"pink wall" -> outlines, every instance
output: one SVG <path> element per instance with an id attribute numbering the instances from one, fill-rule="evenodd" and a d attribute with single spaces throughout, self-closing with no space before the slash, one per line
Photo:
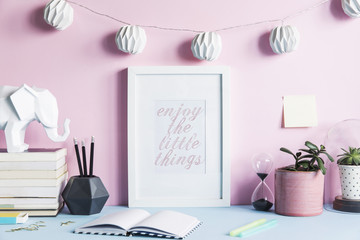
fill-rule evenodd
<path id="1" fill-rule="evenodd" d="M 360 118 L 359 95 L 358 57 L 360 50 L 360 20 L 352 20 L 341 11 L 340 0 L 333 0 L 322 6 L 285 22 L 297 26 L 302 37 L 298 51 L 280 56 L 272 54 L 268 44 L 269 31 L 277 24 L 268 23 L 256 26 L 220 32 L 223 42 L 223 49 L 220 58 L 213 62 L 198 61 L 192 57 L 190 46 L 194 33 L 166 31 L 145 28 L 149 40 L 143 54 L 131 56 L 118 51 L 113 40 L 116 32 L 122 25 L 109 19 L 95 15 L 77 6 L 73 6 L 75 14 L 73 25 L 61 32 L 49 28 L 42 19 L 42 12 L 47 0 L 14 0 L 0 2 L 0 85 L 20 85 L 24 83 L 48 89 L 57 97 L 60 111 L 60 123 L 68 116 L 71 120 L 71 137 L 64 143 L 51 143 L 38 123 L 32 123 L 27 132 L 26 140 L 33 147 L 67 147 L 69 154 L 68 162 L 70 175 L 78 174 L 72 142 L 72 136 L 89 139 L 92 134 L 97 137 L 95 173 L 102 178 L 110 193 L 109 205 L 127 204 L 127 169 L 126 70 L 128 66 L 159 65 L 227 65 L 231 67 L 231 164 L 232 168 L 231 204 L 250 204 L 250 196 L 258 181 L 251 167 L 250 158 L 255 153 L 263 151 L 273 154 L 277 167 L 292 163 L 278 150 L 282 145 L 292 149 L 300 148 L 306 139 L 318 144 L 322 143 L 328 129 L 337 122 L 349 118 Z M 92 0 L 75 0 L 89 7 L 131 23 L 200 29 L 206 31 L 239 24 L 284 17 L 315 4 L 319 0 L 288 1 L 284 0 L 243 0 L 207 1 L 179 0 L 175 1 L 117 0 L 98 1 Z M 282 96 L 291 94 L 314 94 L 317 98 L 319 125 L 313 128 L 281 129 L 282 109 Z M 0 147 L 4 147 L 4 135 L 1 131 Z M 268 181 L 273 186 L 273 174 Z"/>

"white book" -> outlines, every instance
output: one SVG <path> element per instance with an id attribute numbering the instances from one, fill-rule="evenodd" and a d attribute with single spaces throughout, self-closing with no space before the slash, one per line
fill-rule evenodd
<path id="1" fill-rule="evenodd" d="M 36 209 L 55 209 L 59 208 L 60 204 L 62 204 L 62 202 L 55 202 L 57 203 L 41 204 L 12 204 L 10 205 L 0 204 L 0 210 L 19 210 Z"/>
<path id="2" fill-rule="evenodd" d="M 54 209 L 26 209 L 25 211 L 21 211 L 28 213 L 30 217 L 35 216 L 56 216 L 62 208 L 63 207 L 63 203 L 61 203 L 59 207 L 60 208 Z M 0 210 L 0 215 L 4 213 L 11 213 L 18 212 L 21 210 Z"/>
<path id="3" fill-rule="evenodd" d="M 59 168 L 65 164 L 65 156 L 56 161 L 0 161 L 0 170 L 55 170 Z"/>
<path id="4" fill-rule="evenodd" d="M 57 178 L 64 174 L 67 170 L 67 164 L 65 164 L 56 170 L 0 170 L 0 179 L 16 179 L 23 178 L 21 179 L 32 178 L 38 179 L 51 178 Z"/>
<path id="5" fill-rule="evenodd" d="M 34 197 L 30 198 L 22 197 L 16 197 L 0 198 L 0 208 L 9 208 L 5 206 L 8 205 L 6 206 L 17 205 L 30 205 L 49 204 L 56 204 L 63 200 L 62 199 L 59 195 L 59 197 L 50 197 L 46 198 Z"/>
<path id="6" fill-rule="evenodd" d="M 51 187 L 32 187 L 28 186 L 24 187 L 0 187 L 0 197 L 29 197 L 27 198 L 36 197 L 59 197 L 65 186 L 67 181 L 65 180 L 59 184 L 59 185 Z"/>
<path id="7" fill-rule="evenodd" d="M 0 187 L 9 187 L 22 186 L 20 187 L 28 186 L 32 187 L 37 186 L 49 186 L 49 187 L 58 185 L 62 182 L 68 178 L 68 173 L 67 171 L 57 178 L 47 178 L 39 179 L 35 178 L 25 179 L 18 178 L 20 179 L 0 179 Z"/>
<path id="8" fill-rule="evenodd" d="M 41 148 L 31 148 L 33 149 L 28 149 L 28 151 L 27 152 L 15 153 L 8 153 L 6 149 L 0 149 L 0 161 L 56 161 L 63 157 L 67 156 L 67 149 L 65 148 L 55 148 L 51 149 Z"/>
<path id="9" fill-rule="evenodd" d="M 92 234 L 121 235 L 126 236 L 135 235 L 148 236 L 172 238 L 177 238 L 179 239 L 184 238 L 198 227 L 201 223 L 197 218 L 179 212 L 164 210 L 152 215 L 147 211 L 139 209 L 131 209 L 104 216 L 80 227 L 75 229 L 75 233 Z"/>

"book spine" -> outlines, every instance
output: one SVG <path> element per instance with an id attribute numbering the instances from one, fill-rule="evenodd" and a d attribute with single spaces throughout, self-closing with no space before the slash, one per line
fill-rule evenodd
<path id="1" fill-rule="evenodd" d="M 66 147 L 61 149 L 29 149 L 29 152 L 17 153 L 9 153 L 4 149 L 0 149 L 0 162 L 3 161 L 56 161 L 63 157 L 67 156 L 67 151 Z"/>
<path id="2" fill-rule="evenodd" d="M 62 158 L 56 161 L 0 161 L 0 168 L 2 171 L 7 170 L 19 171 L 26 170 L 56 170 L 65 164 L 65 157 Z"/>
<path id="3" fill-rule="evenodd" d="M 36 197 L 59 197 L 66 184 L 66 181 L 63 181 L 61 184 L 55 187 L 0 187 L 0 197 L 29 197 L 27 198 Z"/>
<path id="4" fill-rule="evenodd" d="M 0 170 L 0 179 L 15 179 L 34 178 L 40 179 L 49 178 L 57 178 L 63 174 L 67 171 L 67 164 L 65 164 L 56 170 L 48 170 L 40 171 L 36 170 L 32 171 L 31 170 L 19 171 L 12 171 Z"/>
<path id="5" fill-rule="evenodd" d="M 60 207 L 57 209 L 26 209 L 26 213 L 29 213 L 23 219 L 19 219 L 22 220 L 17 222 L 21 223 L 27 220 L 28 217 L 37 216 L 37 217 L 44 216 L 56 216 L 63 207 L 63 203 L 61 203 Z M 20 211 L 18 210 L 0 210 L 0 214 L 7 213 L 5 214 L 12 213 L 17 213 Z"/>
<path id="6" fill-rule="evenodd" d="M 44 198 L 35 197 L 31 198 L 13 197 L 9 198 L 0 198 L 0 206 L 3 205 L 15 205 L 19 204 L 22 205 L 29 204 L 27 205 L 34 204 L 54 204 L 58 203 L 61 198 L 60 197 Z"/>
<path id="7" fill-rule="evenodd" d="M 16 204 L 0 204 L 0 210 L 22 210 L 37 209 L 55 209 L 59 208 L 59 207 L 62 202 L 57 202 L 59 203 L 51 204 L 33 204 L 35 205 L 23 204 L 25 205 L 20 204 L 14 205 Z"/>
<path id="8" fill-rule="evenodd" d="M 32 179 L 0 179 L 0 187 L 53 187 L 57 186 L 62 183 L 62 182 L 68 178 L 68 172 L 66 171 L 65 173 L 58 178 L 54 178 L 46 179 L 47 178 L 39 179 L 34 178 Z"/>

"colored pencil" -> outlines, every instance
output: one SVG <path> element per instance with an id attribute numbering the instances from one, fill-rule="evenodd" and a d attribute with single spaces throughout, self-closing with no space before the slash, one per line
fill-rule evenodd
<path id="1" fill-rule="evenodd" d="M 81 161 L 78 147 L 77 139 L 74 136 L 74 144 L 76 155 L 78 165 L 80 177 L 81 176 L 82 178 L 83 174 L 83 173 Z"/>
<path id="2" fill-rule="evenodd" d="M 89 175 L 87 175 L 87 171 L 86 156 L 85 142 L 83 139 L 82 142 L 82 147 L 83 161 L 84 175 L 85 177 Z"/>
<path id="3" fill-rule="evenodd" d="M 93 176 L 93 163 L 94 159 L 93 161 L 94 157 L 94 136 L 92 136 L 91 139 L 91 143 L 90 158 L 90 166 L 89 175 L 92 176 Z"/>

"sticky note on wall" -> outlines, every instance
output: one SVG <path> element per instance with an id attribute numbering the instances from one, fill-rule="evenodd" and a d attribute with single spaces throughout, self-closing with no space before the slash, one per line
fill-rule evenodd
<path id="1" fill-rule="evenodd" d="M 283 97 L 284 117 L 284 128 L 297 127 L 310 127 L 317 126 L 317 119 L 316 100 L 315 96 L 311 95 L 289 95 Z"/>

